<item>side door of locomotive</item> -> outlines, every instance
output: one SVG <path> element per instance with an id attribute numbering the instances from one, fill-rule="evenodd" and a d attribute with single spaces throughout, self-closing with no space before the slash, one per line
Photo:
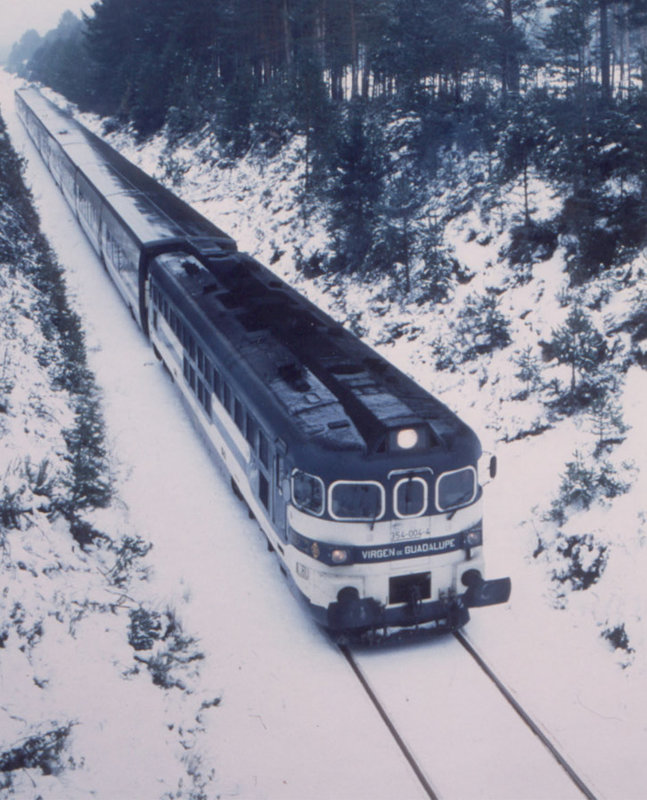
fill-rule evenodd
<path id="1" fill-rule="evenodd" d="M 287 509 L 286 505 L 289 499 L 289 483 L 285 458 L 286 448 L 285 443 L 279 439 L 275 441 L 275 446 L 273 464 L 273 492 L 272 517 L 274 526 L 280 538 L 285 542 L 287 541 Z"/>

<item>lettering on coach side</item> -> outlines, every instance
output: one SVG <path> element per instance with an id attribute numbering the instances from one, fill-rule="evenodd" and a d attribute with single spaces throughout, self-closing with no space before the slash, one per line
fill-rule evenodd
<path id="1" fill-rule="evenodd" d="M 355 561 L 361 561 L 366 562 L 390 560 L 445 553 L 459 549 L 462 545 L 460 536 L 453 535 L 451 536 L 405 544 L 398 544 L 390 546 L 363 548 L 358 548 L 355 554 Z"/>

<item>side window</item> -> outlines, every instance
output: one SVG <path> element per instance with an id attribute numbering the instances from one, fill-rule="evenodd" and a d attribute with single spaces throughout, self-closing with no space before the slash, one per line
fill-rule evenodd
<path id="1" fill-rule="evenodd" d="M 323 514 L 324 510 L 324 484 L 320 477 L 298 470 L 294 470 L 292 474 L 291 489 L 293 503 L 298 508 L 309 513 L 319 516 Z"/>
<path id="2" fill-rule="evenodd" d="M 199 377 L 197 380 L 197 390 L 198 398 L 205 411 L 210 418 L 211 416 L 211 395 L 208 389 Z"/>
<path id="3" fill-rule="evenodd" d="M 212 389 L 217 398 L 221 398 L 221 385 L 222 383 L 220 374 L 214 366 L 212 373 Z"/>
<path id="4" fill-rule="evenodd" d="M 184 376 L 192 391 L 196 392 L 196 376 L 195 371 L 192 366 L 188 360 L 185 355 L 183 362 L 183 370 Z"/>
<path id="5" fill-rule="evenodd" d="M 265 507 L 265 508 L 269 509 L 269 483 L 266 477 L 263 473 L 259 473 L 259 498 Z"/>
<path id="6" fill-rule="evenodd" d="M 234 398 L 234 420 L 236 425 L 241 432 L 245 433 L 245 413 L 244 408 L 241 402 L 238 398 Z"/>
<path id="7" fill-rule="evenodd" d="M 255 450 L 256 444 L 256 435 L 258 428 L 258 424 L 252 415 L 248 411 L 247 417 L 246 438 L 253 450 Z"/>
<path id="8" fill-rule="evenodd" d="M 227 412 L 231 415 L 233 411 L 233 397 L 231 388 L 227 382 L 223 380 L 223 404 Z"/>
<path id="9" fill-rule="evenodd" d="M 259 430 L 258 444 L 259 450 L 259 457 L 261 462 L 266 469 L 269 469 L 270 463 L 269 442 L 266 436 L 262 430 Z"/>
<path id="10" fill-rule="evenodd" d="M 182 338 L 183 344 L 191 359 L 194 360 L 196 359 L 196 344 L 194 339 L 192 335 L 186 326 L 182 325 Z"/>

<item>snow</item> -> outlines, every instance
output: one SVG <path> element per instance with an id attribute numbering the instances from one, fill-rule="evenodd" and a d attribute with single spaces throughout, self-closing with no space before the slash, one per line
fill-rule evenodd
<path id="1" fill-rule="evenodd" d="M 154 545 L 145 560 L 151 576 L 135 590 L 158 610 L 171 609 L 204 656 L 194 671 L 184 676 L 190 690 L 160 689 L 136 663 L 127 641 L 125 612 L 81 619 L 75 628 L 73 659 L 65 630 L 50 616 L 32 665 L 18 649 L 0 649 L 0 745 L 13 742 L 21 726 L 16 720 L 74 719 L 71 752 L 76 764 L 57 778 L 37 778 L 42 796 L 118 800 L 189 796 L 200 785 L 208 797 L 281 798 L 416 798 L 423 792 L 342 658 L 293 600 L 257 528 L 230 493 L 226 474 L 210 461 L 177 396 L 82 236 L 15 116 L 12 78 L 1 76 L 0 105 L 16 149 L 24 155 L 43 227 L 66 271 L 69 292 L 86 330 L 90 364 L 100 385 L 120 504 L 103 515 L 108 530 L 134 533 Z M 644 625 L 647 524 L 645 453 L 647 372 L 632 365 L 618 393 L 629 434 L 609 457 L 631 489 L 613 500 L 596 500 L 588 511 L 570 509 L 563 533 L 594 534 L 609 550 L 608 567 L 590 589 L 574 592 L 550 579 L 563 560 L 552 546 L 558 525 L 545 519 L 576 449 L 588 454 L 593 440 L 585 417 L 551 415 L 538 391 L 522 402 L 515 358 L 527 346 L 536 352 L 569 313 L 563 298 L 579 296 L 566 286 L 563 251 L 534 268 L 532 281 L 514 283 L 502 258 L 511 206 L 487 217 L 473 212 L 448 224 L 445 236 L 455 255 L 475 276 L 445 303 L 433 306 L 407 306 L 387 282 L 371 287 L 302 279 L 294 270 L 292 257 L 325 248 L 326 235 L 317 216 L 304 220 L 295 199 L 299 142 L 295 139 L 281 158 L 262 168 L 252 152 L 239 164 L 222 168 L 204 143 L 171 154 L 185 174 L 176 191 L 265 263 L 269 263 L 326 311 L 358 327 L 367 340 L 456 409 L 499 457 L 499 475 L 486 488 L 486 560 L 488 576 L 511 575 L 514 589 L 509 605 L 474 610 L 467 632 L 474 644 L 600 798 L 639 800 L 647 783 L 647 638 Z M 453 639 L 440 639 L 423 645 L 379 650 L 361 656 L 363 666 L 441 795 L 462 798 L 565 798 L 577 795 L 529 734 L 517 732 L 513 718 L 498 710 L 496 694 L 465 660 Z M 511 346 L 448 370 L 435 370 L 434 342 L 450 342 L 466 298 L 504 287 L 499 306 L 510 322 Z M 170 157 L 161 138 L 142 148 L 122 135 L 112 138 L 125 155 L 159 176 Z M 590 313 L 601 331 L 626 317 L 639 283 Z M 88 572 L 79 592 L 107 603 L 106 586 L 93 580 L 89 563 L 78 566 Z M 632 650 L 613 649 L 601 631 L 624 623 Z M 533 200 L 544 211 L 557 203 L 551 188 L 535 182 Z M 552 364 L 543 367 L 547 376 L 569 383 L 570 369 Z M 44 436 L 54 449 L 61 408 Z M 34 693 L 31 671 L 47 682 L 45 690 Z M 547 427 L 541 435 L 514 437 L 534 427 Z M 387 333 L 398 326 L 406 332 L 397 339 Z M 43 558 L 60 543 L 43 544 Z M 539 538 L 548 546 L 537 555 Z"/>
<path id="2" fill-rule="evenodd" d="M 464 798 L 490 797 L 499 800 L 515 800 L 526 797 L 558 798 L 562 800 L 581 798 L 580 792 L 561 769 L 555 769 L 547 749 L 538 746 L 535 734 L 522 725 L 512 707 L 502 702 L 499 692 L 474 662 L 450 639 L 442 639 L 434 645 L 434 658 L 429 658 L 429 646 L 410 648 L 406 653 L 406 689 L 393 680 L 393 665 L 379 653 L 364 653 L 361 664 L 397 724 L 403 729 L 425 731 L 425 736 L 414 739 L 412 746 L 416 757 L 424 759 L 433 782 L 440 795 Z M 443 720 L 443 725 L 430 724 L 429 720 Z"/>
<path id="3" fill-rule="evenodd" d="M 149 599 L 161 608 L 172 606 L 205 655 L 200 678 L 184 700 L 160 690 L 141 672 L 124 681 L 123 674 L 135 667 L 125 632 L 126 619 L 108 625 L 108 631 L 78 629 L 73 640 L 78 656 L 71 667 L 69 648 L 59 636 L 43 637 L 36 669 L 49 683 L 45 708 L 64 711 L 67 718 L 75 720 L 73 753 L 84 761 L 55 788 L 45 781 L 44 796 L 71 799 L 90 796 L 110 800 L 148 800 L 176 790 L 182 778 L 181 756 L 194 756 L 212 797 L 279 798 L 324 797 L 332 785 L 342 798 L 418 797 L 421 793 L 408 766 L 395 750 L 393 743 L 341 657 L 295 602 L 262 540 L 260 531 L 233 497 L 225 474 L 210 461 L 199 437 L 189 422 L 171 382 L 158 364 L 76 225 L 25 135 L 14 112 L 11 81 L 3 77 L 1 107 L 17 149 L 29 159 L 28 179 L 33 188 L 44 230 L 66 268 L 69 293 L 84 322 L 90 363 L 103 389 L 103 401 L 119 496 L 124 507 L 112 524 L 123 525 L 154 546 L 148 558 L 153 573 L 148 586 Z M 15 699 L 2 702 L 2 741 L 12 742 L 13 731 L 5 727 L 7 717 L 46 718 L 51 711 L 27 706 L 39 700 L 3 657 L 3 696 Z M 221 697 L 219 706 L 200 711 L 203 701 Z"/>

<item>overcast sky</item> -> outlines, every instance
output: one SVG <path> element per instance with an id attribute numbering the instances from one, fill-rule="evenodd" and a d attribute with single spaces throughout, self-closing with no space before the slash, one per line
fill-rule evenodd
<path id="1" fill-rule="evenodd" d="M 0 55 L 8 51 L 13 43 L 21 38 L 23 33 L 32 28 L 36 30 L 42 35 L 57 26 L 63 12 L 68 9 L 79 15 L 81 10 L 89 11 L 93 0 L 0 0 Z"/>

